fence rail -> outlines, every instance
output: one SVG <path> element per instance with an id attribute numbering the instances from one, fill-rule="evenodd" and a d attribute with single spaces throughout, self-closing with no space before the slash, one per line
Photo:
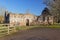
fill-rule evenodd
<path id="1" fill-rule="evenodd" d="M 10 34 L 14 32 L 16 32 L 16 30 L 15 26 L 9 26 L 9 24 L 0 24 L 0 37 Z M 6 25 L 7 25 L 7 26 L 6 27 Z"/>

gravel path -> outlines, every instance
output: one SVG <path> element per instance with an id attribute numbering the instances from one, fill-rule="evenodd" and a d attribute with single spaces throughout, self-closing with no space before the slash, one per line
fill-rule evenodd
<path id="1" fill-rule="evenodd" d="M 6 36 L 7 37 L 0 38 L 0 40 L 60 40 L 60 29 L 58 28 L 36 28 L 34 29 L 21 31 L 18 31 L 18 32 L 12 35 Z"/>

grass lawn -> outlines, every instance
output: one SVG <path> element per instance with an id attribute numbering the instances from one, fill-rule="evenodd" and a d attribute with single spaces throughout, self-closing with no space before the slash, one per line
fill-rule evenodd
<path id="1" fill-rule="evenodd" d="M 52 25 L 40 25 L 28 26 L 16 26 L 16 30 L 25 30 L 27 29 L 38 28 L 36 27 L 41 28 L 60 28 L 60 24 L 56 24 Z M 2 27 L 4 27 L 0 25 L 0 30 L 1 28 Z"/>
<path id="2" fill-rule="evenodd" d="M 52 25 L 41 25 L 29 26 L 17 26 L 16 29 L 19 30 L 25 30 L 35 28 L 60 28 L 60 24 L 56 24 Z"/>

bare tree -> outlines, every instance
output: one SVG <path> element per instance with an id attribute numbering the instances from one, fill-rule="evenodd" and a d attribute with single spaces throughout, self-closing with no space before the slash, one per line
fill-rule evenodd
<path id="1" fill-rule="evenodd" d="M 0 23 L 3 23 L 4 22 L 4 18 L 5 10 L 7 10 L 3 7 L 0 7 Z"/>
<path id="2" fill-rule="evenodd" d="M 60 21 L 60 16 L 59 18 L 60 14 L 60 0 L 44 0 L 44 4 L 46 4 L 48 8 L 49 8 L 52 15 L 55 16 L 56 16 L 57 20 L 57 22 Z"/>
<path id="3" fill-rule="evenodd" d="M 4 16 L 6 9 L 5 7 L 0 7 L 0 16 Z"/>

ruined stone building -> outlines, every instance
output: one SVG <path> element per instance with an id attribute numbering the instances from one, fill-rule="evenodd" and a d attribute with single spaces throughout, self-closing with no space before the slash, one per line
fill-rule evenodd
<path id="1" fill-rule="evenodd" d="M 11 25 L 16 25 L 23 26 L 27 26 L 35 24 L 35 25 L 38 24 L 54 24 L 54 18 L 50 13 L 48 8 L 46 8 L 41 12 L 43 13 L 39 16 L 36 16 L 28 13 L 24 14 L 18 14 L 10 13 L 6 11 L 5 14 L 5 23 L 9 23 Z"/>
<path id="2" fill-rule="evenodd" d="M 40 24 L 53 24 L 54 22 L 54 18 L 50 13 L 48 8 L 46 8 L 41 12 L 43 13 L 39 16 L 38 17 L 37 19 Z"/>
<path id="3" fill-rule="evenodd" d="M 29 26 L 36 18 L 37 17 L 33 15 L 28 13 L 24 14 L 16 14 L 5 12 L 5 23 L 9 23 L 10 25 L 14 25 L 25 26 Z"/>

